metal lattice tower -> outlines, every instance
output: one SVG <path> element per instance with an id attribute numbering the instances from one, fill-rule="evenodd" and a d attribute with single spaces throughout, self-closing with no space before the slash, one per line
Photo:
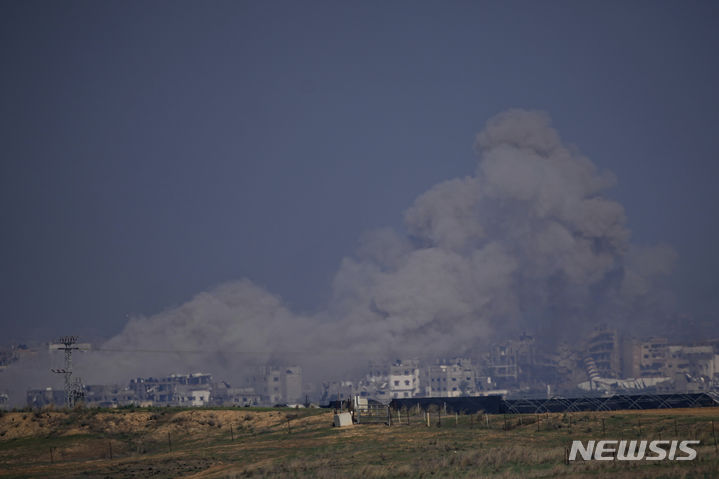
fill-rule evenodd
<path id="1" fill-rule="evenodd" d="M 57 349 L 64 351 L 64 368 L 60 369 L 51 369 L 51 372 L 64 375 L 65 406 L 69 408 L 74 407 L 76 403 L 84 397 L 83 387 L 80 378 L 72 379 L 72 351 L 81 349 L 76 345 L 78 338 L 77 336 L 62 336 L 57 342 L 63 345 Z"/>

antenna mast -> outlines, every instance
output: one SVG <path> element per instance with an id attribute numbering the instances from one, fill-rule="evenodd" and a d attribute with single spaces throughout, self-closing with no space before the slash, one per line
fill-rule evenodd
<path id="1" fill-rule="evenodd" d="M 65 367 L 61 369 L 51 369 L 51 372 L 64 375 L 65 406 L 69 408 L 74 407 L 76 403 L 84 397 L 84 393 L 82 383 L 79 377 L 72 379 L 72 351 L 81 349 L 76 344 L 79 336 L 62 336 L 57 342 L 63 345 L 57 348 L 64 351 L 65 355 L 64 357 Z"/>

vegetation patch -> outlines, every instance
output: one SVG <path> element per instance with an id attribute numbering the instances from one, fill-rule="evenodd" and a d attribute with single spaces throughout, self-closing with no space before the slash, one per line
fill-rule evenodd
<path id="1" fill-rule="evenodd" d="M 106 410 L 81 409 L 11 412 L 0 416 L 0 478 L 11 477 L 114 477 L 198 477 L 207 478 L 282 477 L 306 478 L 483 477 L 592 477 L 719 477 L 719 452 L 715 449 L 713 424 L 719 425 L 719 409 L 697 409 L 650 411 L 626 411 L 497 416 L 467 415 L 432 416 L 429 428 L 423 413 L 403 411 L 394 425 L 362 424 L 344 428 L 332 428 L 332 412 L 317 409 L 137 408 Z M 622 462 L 577 461 L 566 464 L 566 451 L 572 440 L 606 439 L 700 439 L 695 462 L 660 461 Z"/>

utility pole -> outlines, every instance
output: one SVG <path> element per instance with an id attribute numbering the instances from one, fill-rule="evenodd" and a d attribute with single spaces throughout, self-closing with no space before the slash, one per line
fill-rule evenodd
<path id="1" fill-rule="evenodd" d="M 50 369 L 54 373 L 64 375 L 65 406 L 69 408 L 74 407 L 76 403 L 84 397 L 84 393 L 81 379 L 78 377 L 73 380 L 72 375 L 72 351 L 81 349 L 76 345 L 78 338 L 77 336 L 64 336 L 58 339 L 58 343 L 63 344 L 57 349 L 64 351 L 64 368 L 60 369 Z"/>

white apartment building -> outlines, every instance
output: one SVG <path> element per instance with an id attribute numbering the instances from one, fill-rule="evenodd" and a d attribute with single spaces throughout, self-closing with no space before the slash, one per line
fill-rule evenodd
<path id="1" fill-rule="evenodd" d="M 398 360 L 391 364 L 389 369 L 388 382 L 390 399 L 397 398 L 411 398 L 421 395 L 420 378 L 420 373 L 419 362 L 416 360 Z"/>

